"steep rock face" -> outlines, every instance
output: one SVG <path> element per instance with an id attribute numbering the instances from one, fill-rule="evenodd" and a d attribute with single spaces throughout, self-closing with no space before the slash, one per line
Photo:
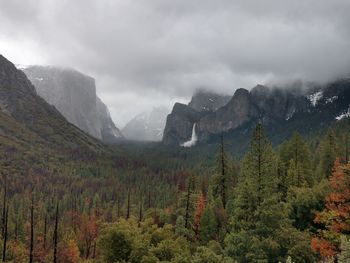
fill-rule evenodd
<path id="1" fill-rule="evenodd" d="M 123 138 L 123 134 L 121 132 L 115 125 L 111 118 L 110 113 L 106 105 L 102 102 L 100 98 L 97 97 L 96 101 L 97 115 L 98 120 L 100 123 L 100 130 L 102 142 L 103 141 L 107 143 L 114 143 Z"/>
<path id="2" fill-rule="evenodd" d="M 23 72 L 19 70 L 7 59 L 0 55 L 0 104 L 1 120 L 0 124 L 2 132 L 2 136 L 6 138 L 5 142 L 12 142 L 14 146 L 21 141 L 32 144 L 43 145 L 50 145 L 51 149 L 56 146 L 74 148 L 82 146 L 95 149 L 103 147 L 98 142 L 68 122 L 54 107 L 50 105 L 43 99 L 37 95 L 34 87 Z M 9 129 L 9 123 L 11 127 L 18 127 L 18 130 L 14 129 Z M 28 134 L 29 138 L 23 136 L 22 134 Z"/>
<path id="3" fill-rule="evenodd" d="M 109 142 L 113 142 L 123 137 L 120 132 L 115 126 L 105 105 L 99 99 L 96 95 L 95 80 L 92 78 L 72 69 L 66 69 L 53 67 L 35 66 L 29 66 L 23 70 L 34 85 L 39 96 L 43 98 L 50 104 L 56 107 L 59 112 L 70 122 L 94 137 Z"/>
<path id="4" fill-rule="evenodd" d="M 210 134 L 216 134 L 236 128 L 245 123 L 254 119 L 259 118 L 259 111 L 258 109 L 252 100 L 252 96 L 247 90 L 243 89 L 238 89 L 228 104 L 220 108 L 216 111 L 202 118 L 198 123 L 197 128 L 197 132 L 200 139 L 204 139 Z"/>
<path id="5" fill-rule="evenodd" d="M 191 100 L 188 105 L 189 106 L 195 110 L 199 112 L 204 111 L 215 111 L 221 107 L 227 104 L 231 98 L 231 96 L 216 94 L 215 93 L 202 90 L 199 90 L 193 95 Z"/>
<path id="6" fill-rule="evenodd" d="M 164 126 L 165 128 L 166 118 L 168 113 L 168 109 L 163 107 L 156 107 L 150 112 L 145 112 L 140 114 L 136 116 L 128 122 L 122 130 L 123 135 L 129 140 L 144 141 L 161 141 L 163 136 Z"/>
<path id="7" fill-rule="evenodd" d="M 276 88 L 270 88 L 266 86 L 260 85 L 256 85 L 250 92 L 253 102 L 257 107 L 260 113 L 261 118 L 262 122 L 266 124 L 279 122 L 290 119 L 296 111 L 305 110 L 309 104 L 309 101 L 297 91 L 291 90 L 287 90 Z"/>
<path id="8" fill-rule="evenodd" d="M 221 107 L 227 104 L 230 100 L 232 96 L 227 96 L 214 93 L 202 90 L 198 90 L 192 97 L 188 105 L 177 103 L 173 106 L 173 111 L 168 115 L 164 131 L 163 138 L 163 142 L 166 144 L 182 144 L 185 142 L 190 140 L 192 136 L 192 131 L 195 123 L 196 123 L 205 116 L 211 116 L 211 118 L 216 118 L 212 114 Z M 195 128 L 196 134 L 199 130 L 201 133 L 201 137 L 208 133 L 203 133 L 204 123 L 201 127 L 199 123 Z"/>
<path id="9" fill-rule="evenodd" d="M 198 122 L 204 114 L 196 111 L 187 105 L 179 103 L 176 103 L 173 108 L 172 112 L 167 116 L 166 126 L 164 130 L 163 141 L 166 144 L 180 144 L 190 139 L 192 135 L 192 131 L 194 123 Z"/>

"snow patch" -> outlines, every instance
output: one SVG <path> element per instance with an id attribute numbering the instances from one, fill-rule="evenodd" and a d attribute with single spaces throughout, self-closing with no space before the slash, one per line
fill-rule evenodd
<path id="1" fill-rule="evenodd" d="M 38 77 L 33 77 L 35 78 L 31 78 L 29 79 L 34 81 L 36 80 L 37 81 L 42 81 L 45 79 Z"/>
<path id="2" fill-rule="evenodd" d="M 295 109 L 293 109 L 293 111 L 288 114 L 286 118 L 287 121 L 292 118 L 295 112 Z"/>
<path id="3" fill-rule="evenodd" d="M 330 98 L 329 97 L 326 101 L 326 105 L 327 103 L 331 103 L 335 100 L 338 99 L 338 96 L 334 96 Z"/>
<path id="4" fill-rule="evenodd" d="M 196 126 L 196 122 L 193 126 L 192 131 L 192 135 L 190 140 L 185 142 L 179 146 L 186 147 L 191 147 L 195 145 L 197 141 L 197 136 L 195 130 Z"/>
<path id="5" fill-rule="evenodd" d="M 23 70 L 29 67 L 28 65 L 16 64 L 15 63 L 15 67 L 20 70 Z"/>
<path id="6" fill-rule="evenodd" d="M 347 111 L 348 112 L 345 112 L 341 114 L 336 117 L 334 118 L 339 121 L 340 120 L 344 118 L 350 117 L 350 105 Z"/>
<path id="7" fill-rule="evenodd" d="M 310 101 L 313 106 L 315 107 L 317 103 L 323 96 L 323 92 L 321 91 L 314 93 L 306 97 L 310 100 Z"/>

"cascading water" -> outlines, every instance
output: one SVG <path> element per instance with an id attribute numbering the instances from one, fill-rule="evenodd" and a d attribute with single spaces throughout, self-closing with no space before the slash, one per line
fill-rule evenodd
<path id="1" fill-rule="evenodd" d="M 196 123 L 194 123 L 192 130 L 192 135 L 190 140 L 185 142 L 179 146 L 186 147 L 191 147 L 195 145 L 197 141 L 197 136 L 195 131 L 196 125 Z"/>

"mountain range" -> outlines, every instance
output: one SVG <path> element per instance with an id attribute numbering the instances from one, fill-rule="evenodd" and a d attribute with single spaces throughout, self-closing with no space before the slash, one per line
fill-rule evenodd
<path id="1" fill-rule="evenodd" d="M 263 123 L 272 141 L 276 145 L 296 131 L 306 135 L 316 132 L 342 119 L 350 116 L 350 78 L 343 78 L 324 84 L 296 82 L 286 86 L 278 86 L 258 85 L 250 90 L 238 89 L 230 96 L 200 90 L 195 93 L 188 104 L 175 103 L 170 114 L 166 117 L 168 111 L 164 108 L 154 108 L 151 112 L 141 114 L 132 119 L 123 129 L 126 138 L 132 140 L 161 141 L 164 145 L 175 146 L 192 146 L 196 144 L 207 144 L 218 140 L 222 133 L 228 142 L 238 149 L 244 150 L 250 137 L 247 136 L 257 123 Z M 107 108 L 97 96 L 94 79 L 74 70 L 52 67 L 32 66 L 19 70 L 9 61 L 1 55 L 0 60 L 0 134 L 3 147 L 27 148 L 34 143 L 41 147 L 54 147 L 104 149 L 99 140 L 111 143 L 117 142 L 124 138 L 121 131 L 114 125 Z"/>
<path id="2" fill-rule="evenodd" d="M 197 102 L 195 95 L 188 105 L 176 103 L 170 115 L 168 116 L 163 138 L 163 143 L 167 145 L 184 145 L 192 139 L 194 132 L 198 143 L 207 143 L 224 133 L 228 140 L 239 140 L 239 144 L 250 138 L 246 136 L 257 123 L 263 123 L 267 130 L 273 142 L 277 143 L 286 138 L 296 131 L 306 135 L 350 115 L 350 78 L 344 78 L 325 84 L 307 83 L 297 82 L 285 87 L 258 85 L 249 91 L 245 89 L 237 89 L 227 103 L 216 108 L 207 110 L 207 100 Z M 213 95 L 208 93 L 208 98 Z"/>

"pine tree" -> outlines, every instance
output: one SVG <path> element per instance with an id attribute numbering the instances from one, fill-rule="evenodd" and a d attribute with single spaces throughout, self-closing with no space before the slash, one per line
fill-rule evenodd
<path id="1" fill-rule="evenodd" d="M 139 215 L 138 220 L 139 226 L 142 220 L 142 215 L 143 217 L 142 213 L 143 207 L 143 202 L 142 193 L 140 190 L 140 194 L 139 207 Z"/>
<path id="2" fill-rule="evenodd" d="M 279 155 L 278 162 L 279 184 L 284 185 L 283 189 L 286 190 L 288 187 L 293 186 L 301 187 L 302 186 L 309 186 L 313 184 L 314 180 L 312 177 L 311 168 L 311 161 L 309 149 L 299 133 L 294 133 L 291 139 L 282 145 Z M 286 178 L 281 178 L 282 174 Z M 285 192 L 282 193 L 285 194 Z"/>
<path id="3" fill-rule="evenodd" d="M 227 169 L 226 158 L 224 150 L 224 145 L 223 134 L 221 134 L 221 142 L 220 161 L 221 165 L 220 182 L 220 192 L 221 200 L 224 208 L 225 210 L 227 198 L 227 177 L 226 179 L 227 173 Z"/>
<path id="4" fill-rule="evenodd" d="M 129 219 L 130 217 L 131 208 L 130 205 L 130 187 L 128 188 L 127 199 L 127 206 L 126 219 Z"/>
<path id="5" fill-rule="evenodd" d="M 233 182 L 234 180 L 233 170 L 231 166 L 230 168 L 229 162 L 230 164 L 229 159 L 227 153 L 225 152 L 223 134 L 221 136 L 221 140 L 219 153 L 217 159 L 217 163 L 212 181 L 211 186 L 213 190 L 213 196 L 216 198 L 220 198 L 221 201 L 224 208 L 225 210 L 226 208 L 229 197 L 229 188 Z"/>
<path id="6" fill-rule="evenodd" d="M 265 135 L 263 126 L 260 124 L 258 124 L 253 132 L 253 136 L 249 151 L 243 161 L 243 169 L 242 167 L 243 180 L 247 180 L 249 182 L 252 192 L 252 198 L 255 202 L 256 207 L 260 205 L 263 201 L 265 197 L 269 196 L 271 192 L 274 192 L 276 184 L 275 159 L 270 142 L 268 140 Z"/>
<path id="7" fill-rule="evenodd" d="M 195 187 L 195 183 L 194 176 L 190 176 L 190 177 L 188 180 L 187 192 L 186 197 L 185 219 L 185 227 L 187 230 L 190 226 L 189 223 L 190 217 L 190 213 L 191 205 L 190 207 L 191 200 L 191 196 L 193 191 Z"/>
<path id="8" fill-rule="evenodd" d="M 321 154 L 320 161 L 318 167 L 318 171 L 319 179 L 328 178 L 332 175 L 332 171 L 333 167 L 336 157 L 336 145 L 334 133 L 331 131 L 329 131 L 324 139 L 324 140 L 321 145 Z"/>
<path id="9" fill-rule="evenodd" d="M 3 246 L 2 261 L 5 262 L 6 260 L 7 241 L 8 237 L 8 222 L 9 212 L 9 208 L 8 204 L 6 210 L 5 214 L 4 231 L 4 237 Z"/>
<path id="10" fill-rule="evenodd" d="M 57 261 L 57 253 L 58 237 L 58 228 L 59 212 L 59 202 L 57 201 L 56 207 L 55 220 L 54 237 L 54 248 L 53 259 L 53 263 L 56 263 Z"/>
<path id="11" fill-rule="evenodd" d="M 29 263 L 33 263 L 33 258 L 34 240 L 34 196 L 32 192 L 31 204 L 30 211 L 30 238 L 29 255 Z"/>
<path id="12" fill-rule="evenodd" d="M 7 177 L 5 174 L 4 182 L 3 199 L 2 216 L 2 224 L 1 233 L 3 238 L 4 238 L 5 230 L 6 213 L 7 201 Z"/>
<path id="13" fill-rule="evenodd" d="M 232 230 L 226 239 L 227 253 L 240 262 L 269 262 L 283 256 L 282 248 L 279 244 L 281 230 L 290 226 L 288 218 L 288 212 L 284 203 L 280 202 L 280 198 L 277 189 L 277 178 L 275 166 L 275 157 L 271 145 L 264 134 L 264 130 L 261 124 L 258 124 L 254 131 L 250 148 L 244 159 L 242 171 L 242 179 L 237 187 L 235 200 L 233 205 L 232 224 Z"/>
<path id="14" fill-rule="evenodd" d="M 175 227 L 175 232 L 178 236 L 182 236 L 186 237 L 188 233 L 188 231 L 185 227 L 185 222 L 184 217 L 180 215 L 180 216 L 177 217 Z"/>
<path id="15" fill-rule="evenodd" d="M 217 223 L 215 214 L 213 208 L 209 205 L 208 205 L 203 212 L 200 223 L 200 238 L 201 242 L 205 244 L 209 242 L 210 240 L 214 240 L 217 239 L 217 227 L 218 223 Z"/>

